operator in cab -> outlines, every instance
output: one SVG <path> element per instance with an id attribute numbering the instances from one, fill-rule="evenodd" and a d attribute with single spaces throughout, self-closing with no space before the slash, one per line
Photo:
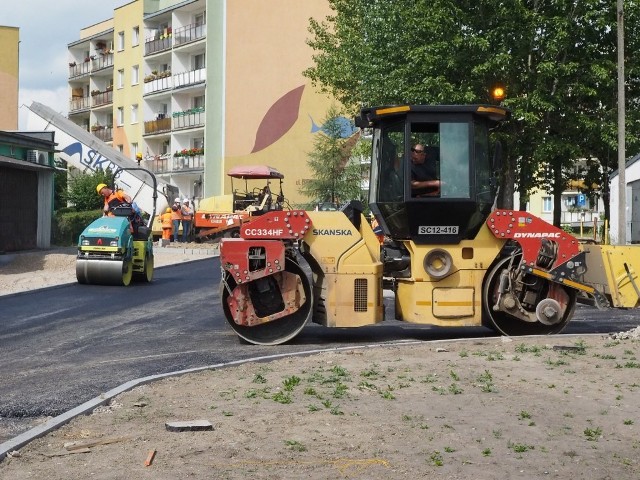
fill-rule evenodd
<path id="1" fill-rule="evenodd" d="M 417 197 L 440 196 L 440 181 L 438 178 L 435 159 L 429 158 L 427 150 L 423 144 L 416 144 L 411 149 L 411 183 L 412 197 Z"/>
<path id="2" fill-rule="evenodd" d="M 132 204 L 132 200 L 131 197 L 121 190 L 114 190 L 109 188 L 106 184 L 102 183 L 96 186 L 97 193 L 104 197 L 103 216 L 112 215 L 111 210 L 116 207 L 125 203 Z"/>

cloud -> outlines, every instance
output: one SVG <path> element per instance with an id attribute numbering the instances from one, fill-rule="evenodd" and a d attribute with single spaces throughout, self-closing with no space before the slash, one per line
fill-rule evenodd
<path id="1" fill-rule="evenodd" d="M 127 4 L 129 0 L 104 0 L 98 1 L 74 0 L 22 0 L 4 0 L 0 12 L 0 25 L 19 28 L 19 90 L 19 106 L 25 104 L 30 105 L 31 101 L 38 101 L 66 115 L 68 109 L 69 93 L 67 85 L 68 77 L 68 44 L 79 39 L 81 29 L 113 17 L 114 8 Z M 23 125 L 20 118 L 25 116 L 21 107 L 19 113 L 19 125 Z"/>
<path id="2" fill-rule="evenodd" d="M 69 102 L 69 94 L 66 86 L 54 90 L 46 89 L 21 89 L 19 93 L 19 108 L 18 115 L 19 129 L 22 130 L 26 129 L 27 121 L 27 117 L 29 111 L 26 107 L 30 106 L 33 100 L 41 103 L 66 116 L 68 112 Z"/>

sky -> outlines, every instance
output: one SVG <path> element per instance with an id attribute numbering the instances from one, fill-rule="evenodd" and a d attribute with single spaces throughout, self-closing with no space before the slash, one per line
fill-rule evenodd
<path id="1" fill-rule="evenodd" d="M 0 25 L 19 28 L 19 129 L 26 129 L 26 109 L 21 105 L 30 105 L 32 101 L 36 101 L 66 115 L 69 107 L 68 78 L 68 54 L 67 45 L 79 39 L 81 29 L 111 18 L 115 8 L 127 4 L 129 0 L 4 0 L 0 9 Z"/>

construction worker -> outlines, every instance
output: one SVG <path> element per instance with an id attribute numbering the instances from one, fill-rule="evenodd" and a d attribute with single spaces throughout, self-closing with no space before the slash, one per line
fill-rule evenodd
<path id="1" fill-rule="evenodd" d="M 162 238 L 170 241 L 172 232 L 172 208 L 167 208 L 164 214 L 159 215 L 159 219 L 162 225 Z"/>
<path id="2" fill-rule="evenodd" d="M 125 203 L 132 204 L 132 200 L 131 197 L 121 190 L 114 190 L 102 183 L 97 185 L 96 189 L 99 195 L 104 197 L 103 215 L 108 216 L 106 215 L 113 216 L 111 210 L 116 207 Z"/>
<path id="3" fill-rule="evenodd" d="M 182 219 L 181 203 L 180 198 L 176 198 L 171 208 L 172 219 L 173 229 L 173 240 L 176 244 L 179 239 L 179 230 Z"/>
<path id="4" fill-rule="evenodd" d="M 193 210 L 190 206 L 190 203 L 188 199 L 185 199 L 182 206 L 181 210 L 182 214 L 182 230 L 183 228 L 182 240 L 185 244 L 188 240 L 191 228 L 193 217 Z"/>

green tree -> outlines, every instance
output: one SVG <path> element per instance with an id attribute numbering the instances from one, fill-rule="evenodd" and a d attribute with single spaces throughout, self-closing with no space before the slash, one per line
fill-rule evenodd
<path id="1" fill-rule="evenodd" d="M 317 86 L 351 108 L 352 114 L 361 105 L 375 105 L 413 103 L 487 103 L 490 86 L 499 80 L 506 86 L 507 96 L 503 103 L 513 111 L 512 120 L 502 127 L 505 158 L 505 167 L 499 205 L 511 208 L 514 187 L 525 197 L 535 187 L 558 193 L 564 190 L 577 158 L 593 158 L 600 162 L 602 175 L 606 177 L 617 156 L 615 143 L 617 98 L 616 93 L 616 2 L 608 0 L 442 0 L 329 0 L 333 13 L 324 19 L 310 19 L 310 45 L 314 50 L 314 65 L 303 73 Z M 625 6 L 627 48 L 631 53 L 640 45 L 640 2 L 626 1 Z M 640 99 L 638 61 L 634 56 L 628 56 L 626 62 L 629 105 L 636 105 Z M 628 109 L 628 124 L 632 125 L 639 120 L 640 109 Z M 629 138 L 628 147 L 637 148 L 636 138 Z M 601 178 L 600 185 L 606 186 L 605 178 Z"/>
<path id="2" fill-rule="evenodd" d="M 62 208 L 66 207 L 67 189 L 67 161 L 56 159 L 55 164 L 56 170 L 54 174 L 54 210 L 58 210 Z"/>
<path id="3" fill-rule="evenodd" d="M 100 209 L 103 207 L 104 199 L 97 193 L 96 188 L 98 184 L 103 183 L 109 185 L 113 185 L 113 175 L 109 169 L 105 171 L 101 170 L 97 170 L 91 173 L 80 173 L 71 176 L 69 180 L 69 188 L 67 194 L 67 201 L 78 211 L 86 211 Z"/>
<path id="4" fill-rule="evenodd" d="M 308 165 L 313 172 L 314 178 L 306 181 L 300 188 L 300 192 L 310 199 L 309 207 L 319 202 L 342 203 L 352 199 L 361 200 L 362 195 L 361 186 L 362 175 L 360 163 L 350 161 L 351 152 L 358 139 L 359 133 L 346 138 L 344 134 L 345 126 L 344 119 L 336 107 L 332 106 L 328 111 L 321 130 L 314 139 L 313 150 L 309 154 Z"/>

